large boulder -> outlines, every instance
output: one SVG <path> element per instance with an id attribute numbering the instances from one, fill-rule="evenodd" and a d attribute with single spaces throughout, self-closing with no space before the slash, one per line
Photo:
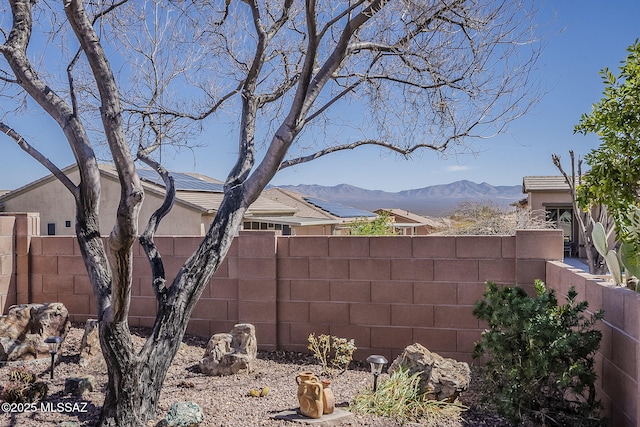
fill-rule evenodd
<path id="1" fill-rule="evenodd" d="M 42 357 L 49 357 L 49 347 L 44 341 L 47 337 L 58 336 L 64 339 L 70 326 L 67 308 L 61 303 L 48 303 L 44 304 L 24 304 L 11 306 L 6 315 L 0 317 L 0 361 L 13 361 L 34 359 Z"/>
<path id="2" fill-rule="evenodd" d="M 431 352 L 419 343 L 415 343 L 405 348 L 402 354 L 395 359 L 389 368 L 390 375 L 396 370 L 401 368 L 409 371 L 410 376 L 418 372 L 420 376 L 419 388 L 421 393 L 425 393 L 429 399 L 438 400 L 455 401 L 461 392 L 467 390 L 470 382 L 470 370 L 467 363 L 448 358 L 444 358 L 436 353 Z"/>
<path id="3" fill-rule="evenodd" d="M 208 342 L 203 357 L 198 364 L 201 372 L 207 375 L 215 375 L 218 370 L 218 366 L 224 355 L 231 351 L 231 347 L 232 337 L 230 333 L 219 333 L 213 335 Z"/>
<path id="4" fill-rule="evenodd" d="M 255 361 L 257 357 L 257 343 L 254 325 L 247 323 L 236 324 L 230 333 L 216 334 L 212 336 L 207 345 L 204 355 L 199 364 L 201 372 L 207 375 L 218 376 L 232 375 L 244 370 L 251 372 L 255 369 Z"/>

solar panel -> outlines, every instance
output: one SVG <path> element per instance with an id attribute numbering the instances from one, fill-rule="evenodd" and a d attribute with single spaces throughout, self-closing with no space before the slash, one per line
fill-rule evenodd
<path id="1" fill-rule="evenodd" d="M 184 173 L 175 172 L 171 172 L 171 174 L 174 179 L 176 190 L 187 191 L 197 191 L 223 193 L 223 184 L 209 182 L 189 175 Z M 148 169 L 138 169 L 138 175 L 144 180 L 164 187 L 164 183 L 160 176 L 154 170 Z"/>
<path id="2" fill-rule="evenodd" d="M 306 201 L 327 212 L 335 216 L 342 218 L 376 217 L 376 214 L 371 212 L 336 203 L 331 202 L 316 198 L 304 198 Z"/>

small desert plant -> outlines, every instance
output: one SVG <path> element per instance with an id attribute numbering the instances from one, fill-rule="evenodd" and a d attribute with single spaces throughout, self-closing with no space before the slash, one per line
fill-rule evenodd
<path id="1" fill-rule="evenodd" d="M 317 336 L 310 334 L 308 338 L 308 349 L 311 350 L 315 358 L 319 361 L 322 366 L 322 370 L 321 375 L 327 375 L 332 377 L 338 374 L 344 373 L 352 360 L 353 353 L 357 348 L 354 344 L 354 339 L 349 340 L 324 334 Z"/>
<path id="2" fill-rule="evenodd" d="M 39 399 L 45 399 L 48 392 L 48 387 L 46 383 L 40 381 L 36 381 L 37 377 L 33 372 L 26 367 L 17 367 L 10 370 L 9 377 L 9 381 L 3 388 L 0 399 L 10 403 L 29 403 L 34 402 Z"/>
<path id="3" fill-rule="evenodd" d="M 595 386 L 594 355 L 600 345 L 601 333 L 592 328 L 595 322 L 603 318 L 603 312 L 599 311 L 588 317 L 584 313 L 588 306 L 588 302 L 576 302 L 577 293 L 573 287 L 568 292 L 566 305 L 558 306 L 554 291 L 547 290 L 543 282 L 535 281 L 536 297 L 529 297 L 521 287 L 505 287 L 500 290 L 495 283 L 489 282 L 483 300 L 476 302 L 473 312 L 476 317 L 487 322 L 489 327 L 482 335 L 481 341 L 476 344 L 474 357 L 489 356 L 482 383 L 484 399 L 516 424 L 529 420 L 538 425 L 553 426 L 603 426 L 603 420 L 599 418 L 599 403 L 595 399 Z"/>
<path id="4" fill-rule="evenodd" d="M 356 395 L 350 407 L 352 411 L 365 414 L 372 414 L 395 419 L 401 422 L 419 422 L 423 425 L 445 427 L 461 425 L 461 414 L 466 408 L 459 404 L 427 399 L 425 394 L 420 394 L 420 372 L 410 375 L 407 369 L 398 369 L 393 372 L 389 379 L 379 384 L 376 392 L 369 390 Z"/>
<path id="5" fill-rule="evenodd" d="M 266 397 L 271 389 L 267 386 L 266 386 L 259 389 L 251 389 L 248 393 L 249 396 L 254 397 Z"/>

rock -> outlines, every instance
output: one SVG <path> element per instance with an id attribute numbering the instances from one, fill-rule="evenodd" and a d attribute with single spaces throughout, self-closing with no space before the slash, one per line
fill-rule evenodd
<path id="1" fill-rule="evenodd" d="M 204 420 L 204 414 L 201 408 L 194 402 L 188 401 L 186 402 L 176 402 L 171 405 L 166 418 L 158 423 L 156 427 L 196 427 Z"/>
<path id="2" fill-rule="evenodd" d="M 402 354 L 395 359 L 389 368 L 389 374 L 400 368 L 408 369 L 410 376 L 420 371 L 420 393 L 427 393 L 427 398 L 435 400 L 445 400 L 449 402 L 455 401 L 461 392 L 467 390 L 470 382 L 470 370 L 468 364 L 464 362 L 459 362 L 453 359 L 444 358 L 436 353 L 432 353 L 417 342 L 405 348 Z"/>
<path id="3" fill-rule="evenodd" d="M 205 351 L 203 358 L 199 364 L 201 372 L 207 375 L 220 376 L 235 374 L 243 370 L 251 372 L 255 369 L 255 361 L 257 357 L 257 341 L 255 335 L 255 329 L 254 325 L 247 323 L 236 324 L 229 334 L 215 334 L 210 340 Z"/>
<path id="4" fill-rule="evenodd" d="M 64 340 L 70 325 L 67 308 L 62 303 L 47 303 L 45 304 L 24 304 L 11 306 L 6 315 L 0 317 L 0 361 L 12 361 L 33 359 L 41 357 L 50 357 L 49 346 L 43 341 L 49 336 L 59 336 Z"/>
<path id="5" fill-rule="evenodd" d="M 233 338 L 231 344 L 234 352 L 244 354 L 246 354 L 253 363 L 257 356 L 257 343 L 254 325 L 247 323 L 243 323 L 241 324 L 236 324 L 231 332 Z"/>
<path id="6" fill-rule="evenodd" d="M 95 387 L 95 377 L 91 375 L 76 377 L 70 377 L 65 379 L 65 385 L 64 394 L 71 394 L 74 396 L 82 396 L 84 393 L 93 391 Z"/>
<path id="7" fill-rule="evenodd" d="M 224 355 L 231 351 L 232 336 L 228 333 L 218 333 L 211 337 L 208 343 L 203 356 L 199 363 L 199 367 L 201 372 L 207 375 L 216 375 L 215 373 L 220 362 Z"/>
<path id="8" fill-rule="evenodd" d="M 100 363 L 104 364 L 104 358 L 102 354 L 99 337 L 98 319 L 88 319 L 85 325 L 85 330 L 81 341 L 80 350 L 80 359 L 79 364 L 84 367 L 94 363 Z"/>

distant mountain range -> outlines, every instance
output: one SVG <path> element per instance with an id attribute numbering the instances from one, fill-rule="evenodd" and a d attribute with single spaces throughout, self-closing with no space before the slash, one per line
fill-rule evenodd
<path id="1" fill-rule="evenodd" d="M 487 183 L 478 184 L 467 180 L 462 180 L 448 184 L 436 185 L 397 192 L 387 192 L 379 190 L 368 190 L 346 184 L 334 186 L 310 185 L 297 185 L 293 186 L 281 185 L 277 187 L 291 190 L 299 193 L 324 199 L 333 202 L 368 210 L 373 210 L 381 208 L 396 208 L 405 209 L 421 215 L 440 216 L 448 214 L 461 203 L 466 201 L 477 202 L 490 201 L 501 206 L 505 206 L 525 197 L 521 185 L 507 186 L 494 186 Z"/>

